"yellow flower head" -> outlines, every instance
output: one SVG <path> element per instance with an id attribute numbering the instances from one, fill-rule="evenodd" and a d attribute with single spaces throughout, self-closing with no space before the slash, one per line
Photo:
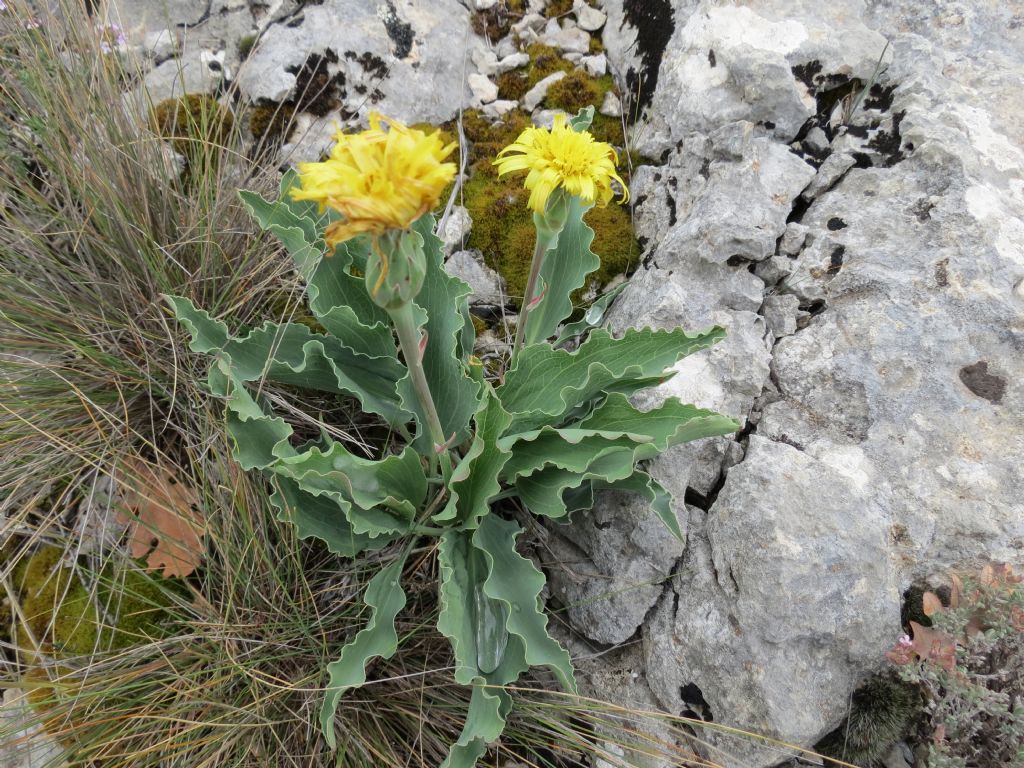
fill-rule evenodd
<path id="1" fill-rule="evenodd" d="M 494 163 L 498 168 L 499 175 L 528 169 L 525 185 L 530 192 L 529 207 L 539 213 L 543 213 L 549 198 L 556 189 L 561 188 L 585 202 L 605 207 L 614 195 L 610 181 L 615 180 L 623 189 L 621 202 L 628 200 L 628 190 L 616 171 L 617 156 L 613 148 L 606 143 L 596 141 L 589 132 L 577 132 L 568 124 L 566 114 L 556 114 L 552 129 L 531 127 L 524 130 L 514 143 L 502 150 Z"/>
<path id="2" fill-rule="evenodd" d="M 332 245 L 360 234 L 379 235 L 390 229 L 406 229 L 417 219 L 437 205 L 442 191 L 455 175 L 456 165 L 444 161 L 456 147 L 454 143 L 444 146 L 438 132 L 430 135 L 375 113 L 370 114 L 370 129 L 354 134 L 338 133 L 329 158 L 323 162 L 299 163 L 299 186 L 291 191 L 291 199 L 317 201 L 322 211 L 328 207 L 340 213 L 343 219 L 330 225 L 325 233 L 326 241 Z"/>

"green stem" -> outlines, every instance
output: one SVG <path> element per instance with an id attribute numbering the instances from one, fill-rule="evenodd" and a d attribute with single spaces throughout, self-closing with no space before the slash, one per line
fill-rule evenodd
<path id="1" fill-rule="evenodd" d="M 407 303 L 396 309 L 388 310 L 396 329 L 399 341 L 415 392 L 426 417 L 427 427 L 433 446 L 431 453 L 431 465 L 435 466 L 435 458 L 440 458 L 442 471 L 446 486 L 452 470 L 450 455 L 446 446 L 447 442 L 423 368 L 420 347 L 420 333 L 415 320 L 411 303 Z"/>
<path id="2" fill-rule="evenodd" d="M 516 333 L 511 354 L 511 363 L 514 364 L 519 350 L 522 346 L 532 301 L 536 290 L 536 286 L 545 254 L 552 246 L 557 237 L 552 238 L 549 233 L 545 233 L 538 228 L 535 247 L 533 255 L 525 293 L 517 323 Z"/>

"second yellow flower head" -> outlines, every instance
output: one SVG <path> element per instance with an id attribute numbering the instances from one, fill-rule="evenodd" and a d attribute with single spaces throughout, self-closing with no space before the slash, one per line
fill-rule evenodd
<path id="1" fill-rule="evenodd" d="M 577 132 L 569 125 L 565 114 L 557 114 L 551 129 L 531 127 L 524 130 L 514 143 L 502 150 L 494 164 L 498 167 L 499 175 L 522 170 L 528 171 L 525 186 L 530 192 L 529 207 L 537 213 L 544 213 L 549 197 L 560 188 L 586 202 L 604 206 L 616 195 L 611 185 L 612 179 L 622 187 L 622 202 L 628 201 L 628 189 L 616 171 L 617 154 L 609 144 L 596 141 L 588 131 Z"/>
<path id="2" fill-rule="evenodd" d="M 445 146 L 437 132 L 431 135 L 371 112 L 369 129 L 355 134 L 338 133 L 329 158 L 324 162 L 298 163 L 300 186 L 291 191 L 294 200 L 310 200 L 319 203 L 321 209 L 330 208 L 341 214 L 343 219 L 330 225 L 325 232 L 326 241 L 332 245 L 360 234 L 380 235 L 390 229 L 406 229 L 421 216 L 437 206 L 441 194 L 456 172 L 455 164 L 444 161 L 456 147 L 455 143 Z"/>

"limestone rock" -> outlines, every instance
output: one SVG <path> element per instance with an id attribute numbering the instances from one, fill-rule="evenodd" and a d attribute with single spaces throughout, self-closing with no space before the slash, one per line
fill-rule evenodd
<path id="1" fill-rule="evenodd" d="M 475 250 L 456 250 L 448 258 L 445 264 L 446 270 L 451 274 L 465 281 L 473 290 L 469 300 L 471 305 L 503 306 L 506 294 L 502 278 L 496 272 L 484 265 L 482 254 Z"/>
<path id="2" fill-rule="evenodd" d="M 239 71 L 237 80 L 240 91 L 249 99 L 278 101 L 295 96 L 303 66 L 314 67 L 329 80 L 327 97 L 338 101 L 335 118 L 366 115 L 372 108 L 407 122 L 443 122 L 453 117 L 471 96 L 463 80 L 463 56 L 452 56 L 453 41 L 468 39 L 469 10 L 456 0 L 441 0 L 428 4 L 406 2 L 383 4 L 370 0 L 325 0 L 322 4 L 302 6 L 299 17 L 269 26 Z"/>

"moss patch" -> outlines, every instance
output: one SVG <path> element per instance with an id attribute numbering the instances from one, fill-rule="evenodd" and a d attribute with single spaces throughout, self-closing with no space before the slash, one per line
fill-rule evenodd
<path id="1" fill-rule="evenodd" d="M 582 108 L 593 105 L 598 106 L 603 98 L 603 91 L 597 79 L 589 77 L 586 73 L 580 70 L 575 70 L 560 80 L 552 84 L 548 90 L 545 101 L 548 107 L 559 109 L 571 114 L 576 114 Z"/>
<path id="2" fill-rule="evenodd" d="M 293 104 L 285 102 L 280 104 L 270 103 L 260 104 L 253 108 L 249 117 L 249 127 L 255 141 L 275 142 L 286 139 L 286 131 L 295 113 L 295 108 Z"/>
<path id="3" fill-rule="evenodd" d="M 572 10 L 574 4 L 573 0 L 550 0 L 544 10 L 544 16 L 547 18 L 558 18 L 569 14 Z"/>
<path id="4" fill-rule="evenodd" d="M 463 131 L 469 144 L 469 168 L 479 173 L 493 174 L 492 163 L 500 150 L 514 141 L 524 129 L 532 125 L 528 116 L 517 110 L 510 111 L 494 124 L 479 111 L 470 109 L 463 112 Z M 455 130 L 453 126 L 448 130 Z"/>
<path id="5" fill-rule="evenodd" d="M 529 194 L 522 184 L 522 176 L 499 179 L 487 173 L 476 173 L 465 186 L 465 204 L 473 219 L 474 224 L 467 247 L 480 249 L 488 265 L 499 273 L 506 281 L 510 298 L 517 306 L 524 293 L 534 246 L 535 232 L 531 213 L 527 206 Z M 584 220 L 596 231 L 592 249 L 601 259 L 601 267 L 589 277 L 587 286 L 573 297 L 574 303 L 579 304 L 586 289 L 602 287 L 617 275 L 628 271 L 636 265 L 640 249 L 635 237 L 628 209 L 613 203 L 605 208 L 591 208 Z"/>
<path id="6" fill-rule="evenodd" d="M 240 58 L 244 60 L 249 56 L 253 49 L 258 38 L 257 34 L 249 34 L 241 37 L 238 42 L 237 48 Z"/>
<path id="7" fill-rule="evenodd" d="M 569 73 L 574 72 L 574 65 L 563 57 L 558 49 L 538 42 L 530 45 L 526 50 L 530 58 L 530 63 L 527 69 L 527 78 L 528 88 L 532 88 L 544 78 L 558 71 Z"/>
<path id="8" fill-rule="evenodd" d="M 210 144 L 224 146 L 231 135 L 234 124 L 233 115 L 208 94 L 189 94 L 182 97 L 164 100 L 154 107 L 151 114 L 151 126 L 158 135 L 171 141 L 175 151 L 188 157 L 194 157 Z"/>
<path id="9" fill-rule="evenodd" d="M 32 647 L 28 629 L 36 641 L 50 646 L 57 657 L 86 655 L 97 650 L 126 648 L 160 633 L 169 603 L 169 591 L 174 589 L 174 582 L 131 569 L 119 570 L 108 564 L 92 585 L 87 585 L 80 571 L 62 562 L 63 551 L 56 547 L 48 546 L 40 549 L 20 564 L 15 573 L 15 587 L 26 624 L 16 633 L 20 645 L 26 648 Z"/>

